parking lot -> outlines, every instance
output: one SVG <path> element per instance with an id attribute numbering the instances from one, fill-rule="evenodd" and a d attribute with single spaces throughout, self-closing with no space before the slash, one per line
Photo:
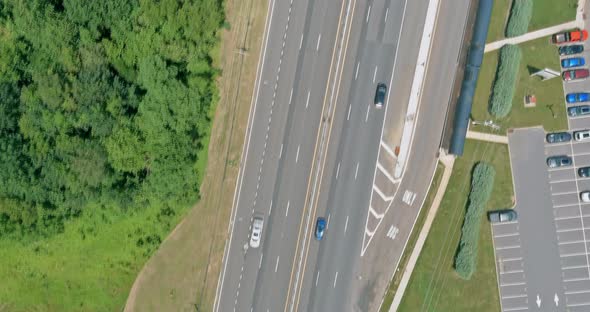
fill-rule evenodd
<path id="1" fill-rule="evenodd" d="M 514 130 L 508 134 L 516 201 L 515 209 L 518 213 L 518 220 L 492 225 L 493 236 L 502 311 L 590 311 L 590 203 L 581 201 L 580 192 L 590 191 L 590 177 L 580 177 L 577 171 L 580 168 L 590 166 L 590 140 L 577 141 L 572 138 L 570 141 L 550 144 L 546 142 L 544 129 L 540 127 Z M 590 129 L 590 115 L 568 117 L 569 133 L 573 136 L 576 131 Z M 564 94 L 583 92 L 590 92 L 590 79 L 564 82 Z M 553 168 L 547 166 L 547 157 L 565 155 L 571 157 L 571 165 Z M 590 47 L 586 41 L 583 56 L 588 63 L 590 59 Z M 570 107 L 589 103 L 561 104 Z"/>

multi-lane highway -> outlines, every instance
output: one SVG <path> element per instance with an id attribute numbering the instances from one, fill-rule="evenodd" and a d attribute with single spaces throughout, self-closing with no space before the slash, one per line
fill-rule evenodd
<path id="1" fill-rule="evenodd" d="M 404 247 L 432 177 L 457 63 L 470 0 L 442 1 L 437 9 L 435 29 L 428 61 L 424 64 L 416 64 L 428 6 L 439 1 L 375 0 L 366 2 L 354 0 L 271 0 L 251 112 L 222 269 L 215 304 L 215 311 L 375 311 Z M 415 129 L 405 173 L 401 181 L 393 179 L 394 150 L 400 139 L 416 66 L 427 66 L 426 77 L 421 93 Z M 248 248 L 250 228 L 254 215 L 263 216 L 265 223 L 260 248 Z M 372 104 L 377 82 L 383 82 L 389 85 L 386 109 L 376 109 Z M 327 217 L 328 226 L 324 240 L 318 242 L 313 237 L 313 227 L 317 216 Z"/>

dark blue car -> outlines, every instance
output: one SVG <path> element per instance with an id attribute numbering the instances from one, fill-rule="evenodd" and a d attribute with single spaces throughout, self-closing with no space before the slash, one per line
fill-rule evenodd
<path id="1" fill-rule="evenodd" d="M 566 95 L 566 101 L 567 103 L 571 103 L 586 102 L 590 100 L 590 93 L 580 92 L 582 93 L 570 93 Z"/>
<path id="2" fill-rule="evenodd" d="M 569 46 L 565 46 L 559 47 L 558 52 L 559 50 L 559 55 L 569 55 L 582 53 L 584 50 L 584 49 L 583 45 L 567 45 Z"/>
<path id="3" fill-rule="evenodd" d="M 590 114 L 590 106 L 588 105 L 582 105 L 578 106 L 568 107 L 568 115 L 571 117 L 586 115 Z"/>
<path id="4" fill-rule="evenodd" d="M 562 60 L 561 63 L 562 67 L 565 68 L 569 68 L 581 66 L 585 65 L 585 61 L 584 58 L 580 57 L 574 57 L 570 58 L 567 58 Z"/>
<path id="5" fill-rule="evenodd" d="M 327 223 L 325 219 L 326 218 L 318 217 L 316 222 L 315 233 L 315 238 L 318 240 L 322 240 L 325 230 Z"/>

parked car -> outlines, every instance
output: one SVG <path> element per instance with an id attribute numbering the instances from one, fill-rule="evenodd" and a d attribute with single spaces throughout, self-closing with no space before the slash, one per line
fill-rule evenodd
<path id="1" fill-rule="evenodd" d="M 583 131 L 578 131 L 574 132 L 574 139 L 577 141 L 582 141 L 589 140 L 590 138 L 590 130 L 581 130 Z"/>
<path id="2" fill-rule="evenodd" d="M 582 167 L 578 169 L 578 173 L 579 177 L 590 177 L 590 167 Z"/>
<path id="3" fill-rule="evenodd" d="M 325 218 L 319 217 L 318 217 L 316 222 L 315 233 L 315 238 L 318 240 L 322 240 L 325 231 L 326 225 L 327 224 Z"/>
<path id="4" fill-rule="evenodd" d="M 590 105 L 580 105 L 582 106 L 578 106 L 570 107 L 568 109 L 568 115 L 571 117 L 586 115 L 590 114 Z"/>
<path id="5" fill-rule="evenodd" d="M 260 244 L 263 227 L 264 222 L 262 217 L 258 216 L 254 217 L 251 234 L 250 241 L 250 247 L 255 248 L 259 247 Z"/>
<path id="6" fill-rule="evenodd" d="M 573 58 L 569 58 L 563 59 L 561 61 L 561 66 L 564 68 L 568 68 L 577 67 L 585 65 L 585 59 L 582 57 L 571 57 Z"/>
<path id="7" fill-rule="evenodd" d="M 547 164 L 549 168 L 555 168 L 560 167 L 571 166 L 572 164 L 572 158 L 566 155 L 560 155 L 558 156 L 552 156 L 547 158 Z"/>
<path id="8" fill-rule="evenodd" d="M 587 40 L 588 36 L 588 34 L 586 30 L 576 30 L 572 31 L 555 34 L 551 37 L 551 42 L 554 44 L 562 44 L 570 42 L 578 42 Z"/>
<path id="9" fill-rule="evenodd" d="M 557 132 L 555 133 L 551 133 L 547 134 L 546 139 L 548 143 L 557 143 L 566 142 L 570 141 L 572 137 L 570 133 L 566 132 Z"/>
<path id="10" fill-rule="evenodd" d="M 582 53 L 584 50 L 584 46 L 579 44 L 575 44 L 577 45 L 570 45 L 559 47 L 558 51 L 561 56 L 577 54 Z"/>
<path id="11" fill-rule="evenodd" d="M 590 191 L 584 191 L 580 193 L 580 198 L 582 202 L 586 203 L 590 202 Z"/>
<path id="12" fill-rule="evenodd" d="M 580 92 L 576 93 L 570 93 L 566 95 L 566 101 L 567 103 L 571 103 L 586 102 L 590 100 L 590 93 L 583 92 Z"/>
<path id="13" fill-rule="evenodd" d="M 385 102 L 385 99 L 387 90 L 387 86 L 383 83 L 379 83 L 377 86 L 374 101 L 376 108 L 382 108 Z"/>
<path id="14" fill-rule="evenodd" d="M 587 69 L 575 69 L 573 70 L 568 70 L 563 72 L 562 75 L 563 80 L 566 81 L 578 80 L 587 78 L 590 74 L 589 70 Z"/>
<path id="15" fill-rule="evenodd" d="M 503 209 L 505 210 L 490 211 L 488 214 L 488 218 L 491 223 L 501 223 L 505 222 L 516 221 L 517 217 L 517 212 L 512 209 Z"/>

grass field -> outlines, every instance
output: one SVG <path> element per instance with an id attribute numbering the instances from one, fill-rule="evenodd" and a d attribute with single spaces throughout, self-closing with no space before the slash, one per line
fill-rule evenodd
<path id="1" fill-rule="evenodd" d="M 534 0 L 533 13 L 529 26 L 529 32 L 575 20 L 576 16 L 577 0 L 562 0 L 558 1 L 552 0 Z"/>
<path id="2" fill-rule="evenodd" d="M 541 125 L 548 131 L 567 129 L 567 123 L 561 77 L 557 77 L 547 81 L 542 81 L 537 77 L 530 77 L 530 72 L 547 67 L 559 71 L 560 67 L 558 55 L 555 47 L 549 43 L 548 38 L 542 38 L 520 44 L 523 56 L 520 66 L 518 79 L 511 113 L 505 118 L 494 121 L 501 126 L 500 133 L 504 133 L 508 127 L 523 127 Z M 472 109 L 472 118 L 479 121 L 493 119 L 488 110 L 489 97 L 497 65 L 498 51 L 493 51 L 485 54 L 481 69 Z M 533 108 L 524 108 L 523 101 L 525 94 L 535 94 L 537 101 L 537 106 Z M 478 126 L 473 126 L 472 130 L 487 132 L 492 132 L 489 128 Z"/>
<path id="3" fill-rule="evenodd" d="M 512 1 L 513 0 L 495 0 L 493 4 L 493 8 L 486 42 L 488 43 L 500 40 L 504 38 L 504 32 L 506 23 L 509 15 L 509 11 Z"/>
<path id="4" fill-rule="evenodd" d="M 491 229 L 487 221 L 482 220 L 480 237 L 477 269 L 471 280 L 465 281 L 458 277 L 453 268 L 454 256 L 458 246 L 462 222 L 464 216 L 472 169 L 477 161 L 487 161 L 494 165 L 496 172 L 493 192 L 487 208 L 492 209 L 511 207 L 513 203 L 512 179 L 507 146 L 479 141 L 467 140 L 464 155 L 455 161 L 453 172 L 440 207 L 413 273 L 399 309 L 400 312 L 421 311 L 488 312 L 495 312 L 500 310 L 493 249 L 491 235 Z"/>
<path id="5" fill-rule="evenodd" d="M 214 119 L 209 152 L 209 160 L 202 190 L 203 196 L 199 202 L 161 246 L 157 253 L 147 263 L 135 282 L 126 307 L 126 311 L 148 312 L 187 311 L 211 311 L 220 271 L 232 202 L 247 123 L 267 9 L 266 2 L 256 1 L 229 0 L 225 2 L 228 26 L 224 32 L 221 47 L 215 57 L 215 64 L 223 71 L 219 81 L 220 99 Z M 236 53 L 241 50 L 246 53 Z"/>
<path id="6" fill-rule="evenodd" d="M 440 185 L 443 174 L 444 168 L 442 164 L 438 163 L 433 180 L 428 193 L 409 239 L 404 252 L 400 260 L 399 265 L 400 270 L 394 276 L 385 295 L 380 311 L 384 312 L 388 312 L 400 282 L 408 260 L 414 248 L 420 232 L 423 226 L 435 196 Z"/>

